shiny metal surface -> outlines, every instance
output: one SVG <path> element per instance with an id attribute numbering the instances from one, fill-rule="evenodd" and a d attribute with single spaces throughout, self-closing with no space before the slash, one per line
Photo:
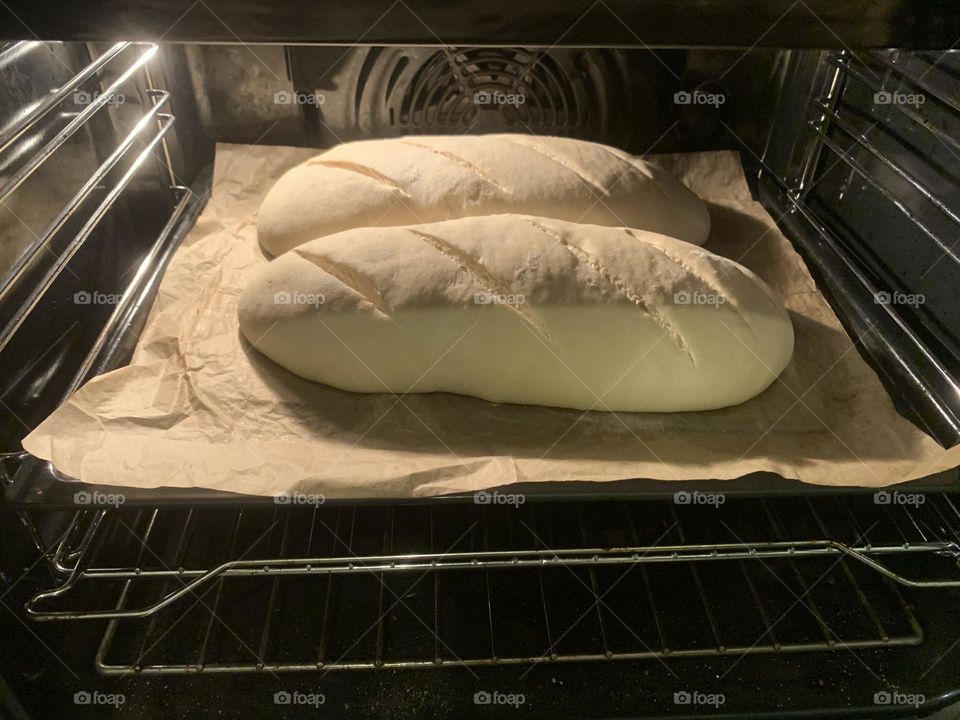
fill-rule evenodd
<path id="1" fill-rule="evenodd" d="M 160 114 L 165 123 L 134 160 L 131 167 L 125 172 L 116 185 L 86 221 L 79 231 L 40 281 L 29 294 L 28 298 L 5 328 L 0 333 L 0 352 L 4 349 L 15 333 L 19 330 L 27 316 L 33 311 L 81 246 L 88 238 L 144 163 L 150 158 L 154 151 L 175 121 L 172 115 Z"/>
<path id="2" fill-rule="evenodd" d="M 182 158 L 198 145 L 188 129 L 189 147 L 181 147 L 181 133 L 173 133 L 172 97 L 183 97 L 183 86 L 172 92 L 154 88 L 154 77 L 163 82 L 176 59 L 161 55 L 157 46 L 123 42 L 101 48 L 69 43 L 24 42 L 0 52 L 0 75 L 9 78 L 8 92 L 0 99 L 0 306 L 0 362 L 10 369 L 0 389 L 5 411 L 0 439 L 3 451 L 13 451 L 24 431 L 51 411 L 44 398 L 63 397 L 75 376 L 89 372 L 95 354 L 118 344 L 117 325 L 110 317 L 129 312 L 139 294 L 136 282 L 153 282 L 172 241 L 182 237 L 178 222 L 201 198 L 184 199 L 204 157 L 194 152 L 186 164 Z M 86 305 L 76 297 L 93 293 L 124 300 L 118 304 Z M 153 260 L 153 267 L 142 269 L 143 257 Z M 36 341 L 38 330 L 45 341 Z"/>
<path id="3" fill-rule="evenodd" d="M 888 51 L 865 53 L 795 52 L 782 78 L 778 111 L 762 158 L 760 196 L 798 246 L 843 321 L 901 410 L 947 448 L 960 441 L 960 299 L 950 288 L 955 287 L 960 261 L 957 239 L 960 228 L 960 157 L 955 151 L 960 130 L 958 53 L 916 54 Z M 912 105 L 888 101 L 892 92 L 926 101 Z M 879 301 L 897 295 L 921 298 L 913 304 Z"/>
<path id="4" fill-rule="evenodd" d="M 35 242 L 26 248 L 0 284 L 0 303 L 2 303 L 5 295 L 18 281 L 22 272 L 27 268 L 33 259 L 74 214 L 90 195 L 104 180 L 110 171 L 115 167 L 137 140 L 152 120 L 156 119 L 157 115 L 168 99 L 168 93 L 160 93 L 157 103 L 134 127 L 129 134 L 87 180 L 80 189 L 65 205 L 54 221 Z M 4 342 L 0 339 L 0 350 Z M 0 333 L 0 338 L 4 337 L 5 333 Z"/>
<path id="5" fill-rule="evenodd" d="M 37 149 L 52 138 L 68 120 L 64 111 L 54 112 L 51 97 L 68 88 L 78 76 L 86 83 L 97 73 L 86 73 L 92 59 L 83 45 L 27 41 L 17 44 L 0 55 L 0 138 L 0 186 L 4 184 Z M 0 205 L 0 278 L 4 277 L 25 250 L 51 221 L 98 164 L 98 147 L 86 137 L 78 138 L 61 148 L 54 163 L 42 165 L 24 190 L 9 197 Z M 69 90 L 56 106 L 72 107 Z"/>

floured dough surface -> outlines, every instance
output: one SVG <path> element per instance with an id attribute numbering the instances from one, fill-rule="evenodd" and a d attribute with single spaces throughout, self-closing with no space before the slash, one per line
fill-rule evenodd
<path id="1" fill-rule="evenodd" d="M 239 300 L 240 329 L 255 348 L 291 371 L 306 378 L 355 392 L 456 392 L 492 401 L 600 410 L 665 412 L 715 409 L 743 402 L 764 390 L 788 364 L 793 350 L 793 328 L 781 302 L 761 280 L 741 266 L 690 244 L 654 233 L 510 214 L 404 227 L 364 228 L 317 239 L 269 263 L 254 278 Z"/>
<path id="2" fill-rule="evenodd" d="M 709 213 L 702 201 L 671 174 L 615 148 L 587 141 L 516 134 L 467 136 L 416 136 L 345 143 L 337 146 L 288 171 L 267 193 L 256 221 L 261 246 L 274 257 L 315 238 L 358 227 L 406 225 L 504 213 L 520 213 L 591 224 L 632 227 L 666 234 L 698 245 L 705 243 L 710 227 Z"/>

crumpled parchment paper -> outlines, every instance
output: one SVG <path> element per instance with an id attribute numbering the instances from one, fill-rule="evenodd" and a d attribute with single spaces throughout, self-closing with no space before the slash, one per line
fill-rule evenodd
<path id="1" fill-rule="evenodd" d="M 257 353 L 237 332 L 236 303 L 248 279 L 267 260 L 257 245 L 255 218 L 263 195 L 284 171 L 315 154 L 312 150 L 276 147 L 223 145 L 218 147 L 211 200 L 170 265 L 131 364 L 89 381 L 23 441 L 24 449 L 51 462 L 63 475 L 89 483 L 136 487 L 199 487 L 262 495 L 296 491 L 333 497 L 404 497 L 475 491 L 516 482 L 551 482 L 545 492 L 570 480 L 603 481 L 637 478 L 672 480 L 735 478 L 758 470 L 821 485 L 883 486 L 917 478 L 960 465 L 960 446 L 948 451 L 897 414 L 887 394 L 816 287 L 806 267 L 760 204 L 751 199 L 737 155 L 728 151 L 651 158 L 676 174 L 709 204 L 714 229 L 706 248 L 747 265 L 784 298 L 796 330 L 796 349 L 792 362 L 773 386 L 746 404 L 718 411 L 669 414 L 606 413 L 496 404 L 452 394 L 394 396 L 353 394 L 300 379 Z"/>

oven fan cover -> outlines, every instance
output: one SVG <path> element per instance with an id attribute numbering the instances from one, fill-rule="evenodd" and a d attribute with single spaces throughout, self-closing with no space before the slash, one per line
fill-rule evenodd
<path id="1" fill-rule="evenodd" d="M 621 135 L 613 109 L 630 90 L 622 57 L 614 52 L 599 50 L 554 50 L 516 48 L 466 47 L 458 48 L 370 48 L 363 59 L 353 93 L 356 128 L 378 136 L 507 132 L 519 132 L 611 140 Z"/>

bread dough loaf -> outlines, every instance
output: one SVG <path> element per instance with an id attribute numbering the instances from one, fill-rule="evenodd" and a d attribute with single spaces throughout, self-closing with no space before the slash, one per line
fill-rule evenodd
<path id="1" fill-rule="evenodd" d="M 669 173 L 612 147 L 580 140 L 512 134 L 469 136 L 417 136 L 346 143 L 333 148 L 285 173 L 268 193 L 261 206 L 257 222 L 259 242 L 274 257 L 315 238 L 358 227 L 406 225 L 501 213 L 522 213 L 591 224 L 631 227 L 663 233 L 696 244 L 704 244 L 710 230 L 709 213 L 700 199 Z"/>
<path id="2" fill-rule="evenodd" d="M 659 234 L 516 215 L 499 215 L 416 226 L 356 229 L 314 240 L 270 262 L 257 273 L 239 300 L 240 330 L 258 351 L 302 377 L 350 391 L 396 393 L 446 391 L 502 402 L 614 411 L 692 411 L 719 408 L 743 402 L 764 390 L 787 365 L 793 350 L 793 327 L 781 302 L 763 282 L 744 267 L 692 245 Z"/>

